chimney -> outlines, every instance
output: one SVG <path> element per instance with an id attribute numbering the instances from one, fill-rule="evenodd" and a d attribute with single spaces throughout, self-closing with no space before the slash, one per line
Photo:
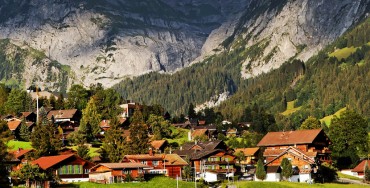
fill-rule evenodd
<path id="1" fill-rule="evenodd" d="M 189 131 L 188 134 L 188 141 L 191 141 L 192 140 L 191 131 Z"/>
<path id="2" fill-rule="evenodd" d="M 149 149 L 149 155 L 152 156 L 153 156 L 153 151 L 151 147 Z"/>

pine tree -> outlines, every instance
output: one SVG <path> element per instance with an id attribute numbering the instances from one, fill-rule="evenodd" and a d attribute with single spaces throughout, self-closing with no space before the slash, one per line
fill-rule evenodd
<path id="1" fill-rule="evenodd" d="M 8 163 L 7 165 L 6 161 L 10 161 L 11 157 L 7 151 L 8 149 L 4 142 L 0 140 L 0 187 L 5 188 L 11 187 L 10 186 L 8 177 L 9 173 L 8 168 Z"/>
<path id="2" fill-rule="evenodd" d="M 31 187 L 34 181 L 35 182 L 45 180 L 49 178 L 47 173 L 42 170 L 38 165 L 34 165 L 30 163 L 25 163 L 20 170 L 14 171 L 11 174 L 12 177 L 15 178 L 19 179 L 26 182 L 26 187 Z"/>
<path id="3" fill-rule="evenodd" d="M 10 140 L 14 138 L 14 137 L 11 131 L 10 131 L 6 121 L 2 120 L 0 120 L 0 142 L 2 142 L 6 143 Z"/>
<path id="4" fill-rule="evenodd" d="M 89 142 L 93 141 L 95 137 L 101 130 L 99 125 L 101 121 L 101 116 L 97 109 L 96 102 L 94 97 L 91 97 L 86 107 L 82 112 L 82 117 L 79 129 L 79 134 L 81 134 L 85 135 L 87 141 Z"/>
<path id="5" fill-rule="evenodd" d="M 145 126 L 144 119 L 140 110 L 136 109 L 134 113 L 132 118 L 133 118 L 129 129 L 130 133 L 130 140 L 127 145 L 127 153 L 134 154 L 143 154 L 148 152 L 149 144 L 148 128 L 146 124 Z"/>
<path id="6" fill-rule="evenodd" d="M 36 125 L 35 129 L 36 130 L 32 132 L 30 139 L 32 147 L 36 150 L 33 152 L 34 158 L 38 158 L 42 156 L 45 156 L 56 155 L 60 149 L 62 145 L 61 136 L 58 131 L 56 127 L 51 123 L 48 122 L 47 115 L 44 109 L 42 108 L 41 108 L 39 113 L 40 115 L 40 119 L 38 124 Z"/>
<path id="7" fill-rule="evenodd" d="M 263 181 L 266 177 L 266 172 L 264 166 L 264 165 L 261 159 L 259 159 L 257 163 L 256 172 L 256 177 L 261 180 Z"/>
<path id="8" fill-rule="evenodd" d="M 56 110 L 64 109 L 65 104 L 64 97 L 62 93 L 61 92 L 56 102 L 55 107 Z"/>
<path id="9" fill-rule="evenodd" d="M 19 135 L 21 139 L 22 140 L 28 142 L 30 138 L 31 132 L 25 122 L 26 120 L 24 119 L 21 124 L 20 127 Z"/>
<path id="10" fill-rule="evenodd" d="M 121 129 L 118 127 L 119 123 L 117 118 L 113 118 L 110 122 L 110 129 L 108 129 L 104 135 L 105 135 L 105 137 L 103 141 L 102 148 L 107 156 L 105 157 L 111 162 L 119 162 L 123 157 L 125 153 L 125 143 L 126 145 L 125 139 L 122 135 L 123 133 Z"/>
<path id="11" fill-rule="evenodd" d="M 89 150 L 88 146 L 84 145 L 79 145 L 77 148 L 77 155 L 82 158 L 86 160 L 90 160 L 91 158 L 89 154 Z"/>
<path id="12" fill-rule="evenodd" d="M 281 166 L 282 170 L 281 176 L 282 175 L 285 179 L 289 179 L 293 174 L 293 171 L 291 162 L 286 158 L 283 158 L 283 159 L 280 166 Z"/>
<path id="13" fill-rule="evenodd" d="M 188 118 L 191 119 L 196 118 L 196 112 L 195 112 L 193 103 L 190 103 L 188 110 Z"/>
<path id="14" fill-rule="evenodd" d="M 170 122 L 164 119 L 163 116 L 159 116 L 152 114 L 151 114 L 148 119 L 147 123 L 150 127 L 151 131 L 154 136 L 153 140 L 160 140 L 164 138 L 168 137 L 171 135 L 171 131 L 170 126 L 171 126 Z"/>

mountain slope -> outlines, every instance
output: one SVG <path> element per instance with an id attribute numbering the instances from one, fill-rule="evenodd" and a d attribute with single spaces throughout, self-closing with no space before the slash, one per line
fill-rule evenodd
<path id="1" fill-rule="evenodd" d="M 250 1 L 250 6 L 240 17 L 235 25 L 234 30 L 218 49 L 213 50 L 214 54 L 204 58 L 201 62 L 171 75 L 162 75 L 153 73 L 122 82 L 115 87 L 127 98 L 149 103 L 158 103 L 162 104 L 171 111 L 177 113 L 184 113 L 190 103 L 201 105 L 207 102 L 218 103 L 236 92 L 241 88 L 253 87 L 255 92 L 270 85 L 269 83 L 263 82 L 266 86 L 256 83 L 254 79 L 247 79 L 281 66 L 284 62 L 296 59 L 306 60 L 336 38 L 342 34 L 359 19 L 364 18 L 369 10 L 369 1 L 301 1 Z M 294 63 L 294 67 L 285 66 L 282 73 L 275 73 L 274 77 L 270 77 L 271 81 L 281 81 L 276 87 L 284 87 L 285 80 L 294 80 L 296 75 L 301 71 L 302 63 Z M 270 100 L 272 98 L 278 102 L 282 101 L 283 91 L 272 93 L 264 99 Z M 274 112 L 280 111 L 281 107 L 274 106 Z M 323 12 L 330 12 L 329 15 Z M 232 103 L 237 104 L 238 100 Z"/>
<path id="2" fill-rule="evenodd" d="M 14 42 L 20 44 L 25 41 L 32 47 L 39 50 L 45 51 L 48 56 L 66 65 L 70 65 L 76 74 L 79 82 L 87 85 L 99 82 L 108 87 L 127 77 L 138 75 L 152 71 L 173 71 L 188 65 L 200 55 L 202 47 L 210 32 L 242 10 L 247 1 L 243 0 L 212 1 L 188 0 L 179 2 L 175 0 L 148 0 L 140 1 L 118 0 L 101 0 L 97 1 L 85 0 L 70 1 L 66 0 L 30 0 L 12 1 L 0 0 L 0 38 L 10 38 Z"/>
<path id="3" fill-rule="evenodd" d="M 71 73 L 70 67 L 61 64 L 56 61 L 50 59 L 46 57 L 44 53 L 36 50 L 26 45 L 18 46 L 13 44 L 8 40 L 0 40 L 0 80 L 10 87 L 16 87 L 21 86 L 28 87 L 36 84 L 43 89 L 47 89 L 51 91 L 58 91 L 65 92 L 67 88 L 71 83 L 71 77 L 73 77 L 73 73 Z"/>

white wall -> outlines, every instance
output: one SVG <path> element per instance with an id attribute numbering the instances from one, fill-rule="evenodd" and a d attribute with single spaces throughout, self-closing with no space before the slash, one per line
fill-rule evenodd
<path id="1" fill-rule="evenodd" d="M 62 178 L 61 181 L 70 183 L 75 182 L 88 182 L 89 180 L 89 178 Z"/>
<path id="2" fill-rule="evenodd" d="M 262 181 L 278 182 L 282 180 L 281 179 L 280 173 L 267 173 L 266 178 L 266 179 Z M 261 181 L 263 180 L 258 179 L 255 174 L 255 181 Z"/>
<path id="3" fill-rule="evenodd" d="M 209 172 L 206 172 L 201 175 L 204 179 L 206 182 L 214 182 L 218 181 L 217 176 L 217 174 Z"/>

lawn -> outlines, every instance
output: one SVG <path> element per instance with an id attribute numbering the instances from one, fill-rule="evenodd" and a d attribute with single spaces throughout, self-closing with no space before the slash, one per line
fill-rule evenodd
<path id="1" fill-rule="evenodd" d="M 348 57 L 358 49 L 354 47 L 348 47 L 340 49 L 339 49 L 328 55 L 331 57 L 336 57 L 338 60 L 345 59 Z"/>
<path id="2" fill-rule="evenodd" d="M 169 143 L 173 143 L 176 142 L 180 145 L 181 145 L 186 142 L 188 142 L 188 131 L 190 130 L 180 128 L 176 128 L 172 126 L 169 128 L 171 129 L 173 138 L 171 139 L 166 139 Z"/>
<path id="3" fill-rule="evenodd" d="M 11 140 L 7 143 L 7 147 L 8 146 L 10 150 L 16 150 L 20 148 L 26 149 L 30 149 L 32 148 L 31 143 L 32 142 L 27 142 L 12 140 Z"/>
<path id="4" fill-rule="evenodd" d="M 334 114 L 333 115 L 325 116 L 324 118 L 320 119 L 321 124 L 323 122 L 328 126 L 332 125 L 331 124 L 331 120 L 335 117 L 334 116 L 340 117 L 340 114 L 347 109 L 345 108 L 347 107 L 343 108 L 339 110 Z"/>
<path id="5" fill-rule="evenodd" d="M 337 173 L 339 178 L 345 178 L 353 180 L 358 180 L 362 181 L 363 179 L 353 176 L 345 174 L 342 173 L 338 171 Z"/>
<path id="6" fill-rule="evenodd" d="M 297 187 L 302 188 L 348 188 L 354 188 L 367 187 L 369 186 L 350 184 L 338 184 L 334 183 L 318 184 L 320 183 L 314 184 L 301 183 L 283 182 L 237 182 L 234 184 L 238 187 L 249 188 L 259 187 L 257 188 L 272 188 L 270 187 L 277 188 L 293 188 Z"/>
<path id="7" fill-rule="evenodd" d="M 89 151 L 88 153 L 90 157 L 98 156 L 100 155 L 98 151 L 99 151 L 100 148 L 95 147 L 91 147 L 90 146 Z M 77 151 L 77 147 L 79 146 L 71 146 L 73 147 L 68 147 L 75 151 Z"/>
<path id="8" fill-rule="evenodd" d="M 287 116 L 295 112 L 300 110 L 301 109 L 301 105 L 300 107 L 295 107 L 295 101 L 296 103 L 295 99 L 294 101 L 287 102 L 287 107 L 286 111 L 282 112 L 281 114 L 285 116 Z"/>
<path id="9" fill-rule="evenodd" d="M 129 188 L 176 188 L 176 180 L 168 178 L 162 177 L 156 177 L 158 178 L 154 178 L 150 181 L 146 182 L 127 183 L 107 184 L 99 184 L 87 182 L 71 184 L 63 186 L 63 184 L 61 187 L 92 188 L 101 188 L 99 187 L 106 188 L 118 188 L 122 187 Z M 194 187 L 194 182 L 189 182 L 179 181 L 179 188 L 189 188 Z"/>

